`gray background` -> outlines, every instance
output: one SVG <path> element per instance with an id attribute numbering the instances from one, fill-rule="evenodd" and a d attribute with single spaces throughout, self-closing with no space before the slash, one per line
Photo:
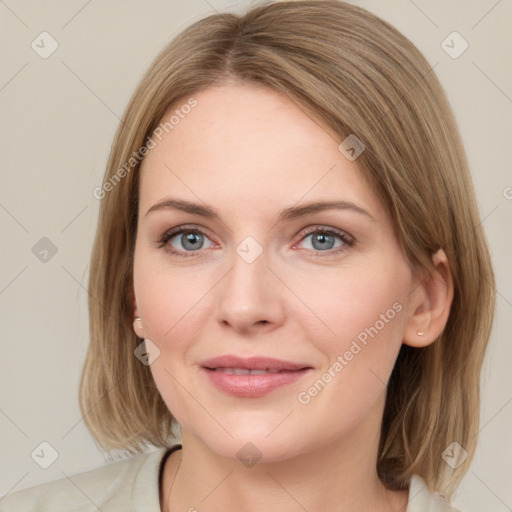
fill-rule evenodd
<path id="1" fill-rule="evenodd" d="M 77 401 L 78 383 L 88 341 L 87 298 L 88 265 L 99 205 L 91 192 L 101 181 L 113 135 L 131 93 L 152 59 L 171 38 L 190 23 L 214 11 L 241 10 L 249 1 L 208 0 L 172 1 L 117 1 L 95 0 L 44 2 L 0 0 L 1 68 L 0 72 L 1 146 L 0 230 L 3 250 L 0 271 L 0 311 L 2 329 L 0 367 L 1 390 L 0 401 L 0 495 L 104 465 L 108 461 L 97 448 L 82 420 Z M 512 326 L 512 273 L 510 267 L 512 211 L 512 177 L 509 152 L 512 118 L 511 36 L 512 0 L 435 1 L 431 0 L 359 0 L 354 2 L 390 21 L 420 48 L 436 71 L 453 105 L 469 157 L 482 219 L 490 243 L 498 284 L 497 317 L 483 372 L 481 430 L 475 459 L 453 501 L 466 512 L 503 512 L 512 510 L 512 438 L 512 391 L 510 333 Z M 59 455 L 49 469 L 42 469 L 30 455 L 47 441 Z M 45 30 L 58 42 L 58 49 L 45 60 L 30 46 L 34 40 L 40 53 L 51 49 L 49 36 L 38 36 Z M 470 46 L 457 58 L 452 57 L 462 49 L 463 41 L 448 35 L 456 30 Z"/>

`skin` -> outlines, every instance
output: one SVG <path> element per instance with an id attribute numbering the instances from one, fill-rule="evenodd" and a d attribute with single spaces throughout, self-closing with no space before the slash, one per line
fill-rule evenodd
<path id="1" fill-rule="evenodd" d="M 257 85 L 224 84 L 197 93 L 197 106 L 149 152 L 141 167 L 139 214 L 134 265 L 134 316 L 142 318 L 133 325 L 138 336 L 152 341 L 161 352 L 150 368 L 164 401 L 181 426 L 183 448 L 167 458 L 161 492 L 162 510 L 267 510 L 284 512 L 301 510 L 377 511 L 406 510 L 408 491 L 387 491 L 377 477 L 376 458 L 387 382 L 402 343 L 420 347 L 433 342 L 445 326 L 454 288 L 443 250 L 435 255 L 433 273 L 419 276 L 413 272 L 394 235 L 390 219 L 360 173 L 356 161 L 351 162 L 337 149 L 341 139 L 285 96 Z M 267 356 L 310 365 L 310 374 L 261 398 L 242 398 L 228 395 L 214 387 L 200 370 L 201 360 L 226 354 Z M 296 398 L 323 375 L 364 329 L 374 325 L 395 303 L 402 308 L 307 405 Z M 348 201 L 367 211 L 368 216 L 352 209 L 329 209 L 278 222 L 280 211 L 315 201 Z M 200 249 L 188 251 L 179 235 L 159 245 L 162 233 L 181 225 L 202 230 L 206 237 Z M 152 206 L 170 197 L 218 210 L 218 220 L 166 207 L 147 212 Z M 322 251 L 307 232 L 312 228 L 337 230 L 349 235 L 353 245 L 334 236 L 334 248 Z M 250 264 L 235 249 L 248 235 L 256 240 L 263 253 Z M 250 441 L 262 456 L 254 466 L 248 467 L 237 458 L 237 452 Z M 169 247 L 192 256 L 184 257 L 164 250 Z"/>

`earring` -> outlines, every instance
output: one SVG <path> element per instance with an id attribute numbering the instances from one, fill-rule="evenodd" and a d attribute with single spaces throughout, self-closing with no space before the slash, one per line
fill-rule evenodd
<path id="1" fill-rule="evenodd" d="M 142 327 L 142 322 L 140 317 L 136 317 L 133 322 L 133 327 L 136 334 L 140 337 L 143 337 L 138 333 L 142 333 L 143 325 Z"/>
<path id="2" fill-rule="evenodd" d="M 424 332 L 422 331 L 418 331 L 417 334 L 419 336 L 423 336 L 424 334 Z"/>

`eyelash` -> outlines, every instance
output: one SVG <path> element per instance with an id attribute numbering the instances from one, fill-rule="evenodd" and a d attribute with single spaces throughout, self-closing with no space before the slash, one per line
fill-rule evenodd
<path id="1" fill-rule="evenodd" d="M 323 251 L 306 249 L 314 254 L 314 257 L 323 257 L 332 256 L 340 253 L 346 251 L 348 247 L 353 247 L 355 244 L 355 239 L 343 231 L 332 228 L 326 228 L 316 227 L 304 233 L 299 241 L 300 242 L 304 241 L 309 236 L 319 233 L 337 237 L 343 242 L 343 245 L 335 249 L 331 249 Z M 190 233 L 199 234 L 209 238 L 207 234 L 198 228 L 191 228 L 182 226 L 164 232 L 158 241 L 158 247 L 173 255 L 184 258 L 194 257 L 201 251 L 177 251 L 168 244 L 169 240 L 184 233 Z"/>

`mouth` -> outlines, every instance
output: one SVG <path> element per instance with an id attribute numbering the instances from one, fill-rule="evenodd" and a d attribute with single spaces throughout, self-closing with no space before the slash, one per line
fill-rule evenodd
<path id="1" fill-rule="evenodd" d="M 200 363 L 201 366 L 212 369 L 228 369 L 233 368 L 249 370 L 275 370 L 279 371 L 283 370 L 287 370 L 291 371 L 300 369 L 311 366 L 295 362 L 260 356 L 243 357 L 232 355 L 224 355 L 205 360 Z"/>
<path id="2" fill-rule="evenodd" d="M 281 371 L 285 371 L 287 370 L 265 369 L 256 369 L 252 370 L 241 368 L 224 368 L 205 368 L 209 370 L 220 372 L 228 374 L 239 375 L 260 375 L 278 373 Z"/>
<path id="3" fill-rule="evenodd" d="M 230 374 L 241 375 L 258 375 L 268 373 L 277 373 L 287 371 L 295 371 L 302 370 L 306 368 L 311 368 L 309 365 L 266 357 L 255 356 L 246 358 L 232 355 L 225 355 L 203 361 L 200 365 L 204 368 L 214 371 L 219 371 Z"/>
<path id="4" fill-rule="evenodd" d="M 211 383 L 217 388 L 225 393 L 241 397 L 253 398 L 263 396 L 278 388 L 295 382 L 313 369 L 310 365 L 264 357 L 255 357 L 245 358 L 228 355 L 206 360 L 200 363 L 201 368 L 207 375 Z"/>

